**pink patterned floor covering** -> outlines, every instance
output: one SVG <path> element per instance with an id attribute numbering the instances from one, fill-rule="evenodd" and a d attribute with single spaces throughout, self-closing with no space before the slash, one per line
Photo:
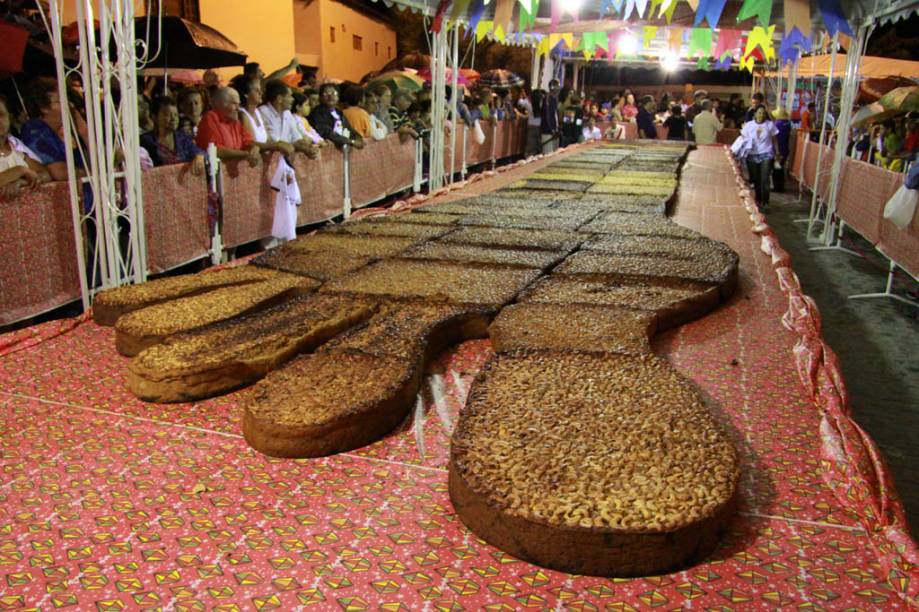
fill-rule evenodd
<path id="1" fill-rule="evenodd" d="M 138 401 L 124 387 L 126 360 L 115 353 L 112 331 L 85 319 L 0 339 L 0 445 L 0 609 L 222 609 L 384 609 L 388 610 L 564 608 L 626 610 L 654 607 L 713 609 L 902 609 L 916 592 L 915 566 L 907 560 L 913 542 L 898 540 L 889 528 L 866 516 L 866 498 L 845 495 L 842 479 L 827 449 L 827 412 L 816 405 L 798 375 L 799 333 L 782 326 L 789 300 L 738 193 L 734 170 L 720 146 L 690 153 L 681 184 L 675 220 L 732 246 L 741 257 L 741 284 L 730 303 L 700 320 L 656 337 L 654 348 L 697 384 L 727 426 L 743 458 L 742 505 L 720 547 L 707 562 L 679 573 L 639 579 L 609 579 L 575 576 L 543 569 L 509 557 L 471 535 L 452 512 L 445 481 L 449 434 L 473 377 L 490 353 L 488 341 L 467 342 L 442 355 L 428 372 L 423 394 L 413 413 L 397 432 L 366 448 L 322 460 L 274 460 L 250 450 L 240 436 L 240 393 L 192 404 L 156 405 Z M 892 492 L 884 491 L 885 507 L 897 509 Z"/>

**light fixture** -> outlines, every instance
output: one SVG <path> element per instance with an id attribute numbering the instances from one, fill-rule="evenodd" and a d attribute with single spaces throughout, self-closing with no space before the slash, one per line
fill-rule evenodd
<path id="1" fill-rule="evenodd" d="M 628 31 L 626 31 L 619 36 L 617 51 L 623 55 L 630 56 L 636 54 L 638 49 L 638 42 L 635 36 Z"/>
<path id="2" fill-rule="evenodd" d="M 664 70 L 668 72 L 672 72 L 678 69 L 679 65 L 679 57 L 672 53 L 668 53 L 661 58 L 661 64 Z"/>

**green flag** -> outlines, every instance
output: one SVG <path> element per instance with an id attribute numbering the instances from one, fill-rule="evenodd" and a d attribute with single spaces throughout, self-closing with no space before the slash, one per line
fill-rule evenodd
<path id="1" fill-rule="evenodd" d="M 767 27 L 770 21 L 773 4 L 771 0 L 745 0 L 737 16 L 737 21 L 742 21 L 750 18 L 756 16 L 758 21 L 762 26 Z"/>
<path id="2" fill-rule="evenodd" d="M 711 28 L 693 28 L 690 35 L 688 55 L 692 57 L 700 55 L 707 58 L 712 54 L 713 32 Z"/>

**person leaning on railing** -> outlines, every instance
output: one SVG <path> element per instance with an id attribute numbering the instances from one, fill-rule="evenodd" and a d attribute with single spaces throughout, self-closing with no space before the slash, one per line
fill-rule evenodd
<path id="1" fill-rule="evenodd" d="M 407 113 L 413 102 L 411 96 L 406 92 L 399 90 L 394 93 L 392 97 L 392 105 L 388 108 L 388 113 L 390 117 L 393 131 L 399 134 L 403 142 L 409 137 L 418 139 L 419 135 L 412 126 Z"/>
<path id="2" fill-rule="evenodd" d="M 217 147 L 217 156 L 222 160 L 246 160 L 253 167 L 260 163 L 260 151 L 252 136 L 246 129 L 240 119 L 240 98 L 236 91 L 227 87 L 220 87 L 215 90 L 211 100 L 211 109 L 204 114 L 198 127 L 196 143 L 204 151 L 211 143 Z"/>
<path id="3" fill-rule="evenodd" d="M 179 113 L 176 101 L 172 97 L 164 96 L 154 100 L 152 107 L 154 129 L 141 135 L 140 144 L 146 150 L 155 166 L 171 165 L 191 162 L 191 172 L 196 175 L 204 174 L 204 152 L 196 145 L 191 137 L 183 130 L 179 128 Z"/>
<path id="4" fill-rule="evenodd" d="M 9 199 L 17 197 L 23 189 L 36 189 L 40 184 L 50 181 L 51 177 L 39 160 L 38 156 L 19 140 L 10 134 L 11 120 L 8 103 L 4 98 L 0 97 L 0 198 Z"/>
<path id="5" fill-rule="evenodd" d="M 359 149 L 363 148 L 364 144 L 363 138 L 354 131 L 347 119 L 338 109 L 339 92 L 337 86 L 331 83 L 325 83 L 319 88 L 320 103 L 317 107 L 312 109 L 309 119 L 310 122 L 323 138 L 332 142 L 337 146 L 349 145 Z"/>
<path id="6" fill-rule="evenodd" d="M 25 94 L 25 103 L 30 119 L 23 124 L 21 132 L 22 141 L 38 158 L 54 181 L 67 180 L 66 146 L 62 137 L 64 128 L 62 118 L 60 100 L 55 80 L 39 76 L 28 84 Z M 80 136 L 85 142 L 87 138 L 86 125 L 80 113 L 72 108 L 72 116 Z M 82 168 L 82 160 L 78 150 L 74 150 L 75 163 Z"/>
<path id="7" fill-rule="evenodd" d="M 273 80 L 266 83 L 264 97 L 265 103 L 258 108 L 264 119 L 269 143 L 274 143 L 288 155 L 294 150 L 299 151 L 314 159 L 319 155 L 319 146 L 313 142 L 307 133 L 303 123 L 295 118 L 291 112 L 294 100 L 290 87 L 280 80 Z"/>

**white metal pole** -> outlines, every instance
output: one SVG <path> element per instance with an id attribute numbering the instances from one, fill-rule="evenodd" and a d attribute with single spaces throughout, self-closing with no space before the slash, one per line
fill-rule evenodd
<path id="1" fill-rule="evenodd" d="M 819 195 L 822 170 L 822 163 L 824 151 L 824 143 L 826 132 L 826 113 L 828 109 L 830 101 L 830 93 L 832 86 L 835 64 L 837 56 L 838 36 L 838 32 L 833 36 L 832 43 L 832 49 L 824 105 L 823 113 L 821 117 L 822 121 L 818 146 L 817 162 L 815 174 L 815 184 L 813 188 L 811 199 L 811 203 L 808 220 L 807 239 L 811 239 L 817 208 L 817 203 Z"/>
<path id="2" fill-rule="evenodd" d="M 88 285 L 83 233 L 83 213 L 80 200 L 80 185 L 77 177 L 74 150 L 74 141 L 71 129 L 72 121 L 69 104 L 64 103 L 67 99 L 66 82 L 67 73 L 63 62 L 62 33 L 61 17 L 57 0 L 53 0 L 49 2 L 50 18 L 50 29 L 46 23 L 53 49 L 56 67 L 58 91 L 63 125 L 63 138 L 65 145 L 65 156 L 68 172 L 68 180 L 76 256 L 83 309 L 88 310 L 90 306 L 90 289 Z M 41 18 L 45 19 L 44 11 Z M 38 7 L 41 12 L 41 3 Z"/>
<path id="3" fill-rule="evenodd" d="M 451 78 L 451 95 L 449 103 L 449 115 L 451 124 L 450 139 L 450 165 L 448 173 L 450 185 L 454 182 L 454 173 L 456 165 L 456 155 L 457 133 L 459 126 L 458 108 L 459 102 L 458 86 L 459 66 L 459 36 L 460 26 L 455 22 L 452 34 L 451 43 L 451 56 L 452 71 Z"/>
<path id="4" fill-rule="evenodd" d="M 350 218 L 352 211 L 352 204 L 350 178 L 350 146 L 345 144 L 342 148 L 343 172 L 343 218 L 346 219 Z"/>
<path id="5" fill-rule="evenodd" d="M 840 105 L 840 116 L 836 123 L 836 141 L 829 193 L 824 224 L 824 238 L 827 244 L 833 240 L 833 233 L 831 229 L 832 218 L 835 213 L 838 194 L 839 181 L 843 162 L 849 142 L 850 121 L 857 90 L 860 60 L 865 51 L 867 41 L 873 27 L 873 22 L 869 19 L 858 27 L 856 34 L 856 38 L 852 43 L 847 54 L 847 63 L 845 77 Z"/>
<path id="6" fill-rule="evenodd" d="M 794 97 L 796 92 L 797 82 L 797 74 L 800 58 L 796 58 L 791 64 L 790 73 L 788 84 L 788 88 L 786 96 L 785 110 L 789 113 L 790 117 L 793 110 L 794 102 Z"/>

